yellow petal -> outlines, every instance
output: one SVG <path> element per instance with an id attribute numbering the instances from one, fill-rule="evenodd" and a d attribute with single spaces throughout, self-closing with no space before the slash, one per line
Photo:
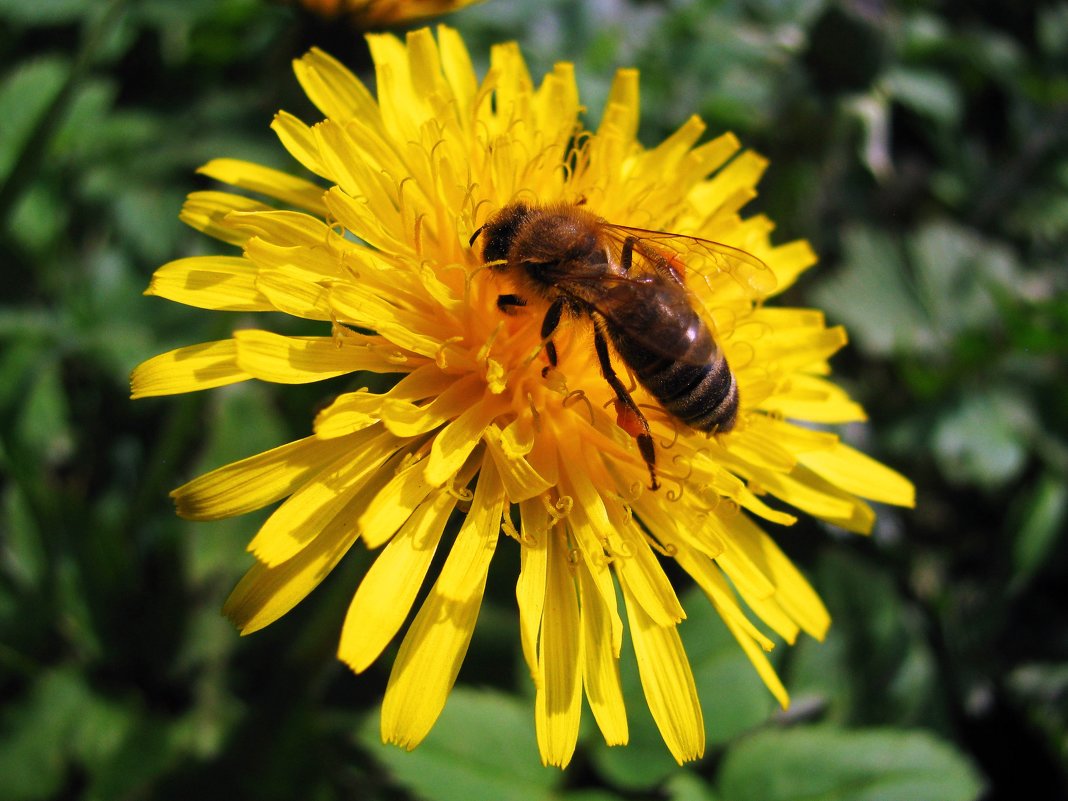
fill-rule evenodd
<path id="1" fill-rule="evenodd" d="M 268 196 L 321 216 L 325 216 L 326 208 L 322 201 L 324 188 L 289 173 L 239 159 L 219 158 L 211 161 L 199 168 L 198 172 L 221 182 Z"/>
<path id="2" fill-rule="evenodd" d="M 609 501 L 607 508 L 616 536 L 609 539 L 615 550 L 613 565 L 617 574 L 626 582 L 636 601 L 658 625 L 674 625 L 685 617 L 685 613 L 662 567 L 653 554 L 641 531 L 634 525 L 633 520 L 620 505 Z"/>
<path id="3" fill-rule="evenodd" d="M 628 142 L 634 139 L 637 133 L 640 116 L 640 109 L 638 83 L 638 71 L 634 69 L 619 69 L 616 73 L 608 96 L 605 110 L 597 136 L 606 136 L 610 127 L 614 129 L 613 134 Z"/>
<path id="4" fill-rule="evenodd" d="M 588 703 L 605 740 L 608 745 L 623 745 L 628 742 L 629 734 L 625 705 L 621 687 L 618 661 L 611 647 L 611 618 L 587 569 L 581 564 L 576 567 L 581 608 L 583 640 L 583 682 Z"/>
<path id="5" fill-rule="evenodd" d="M 290 384 L 306 383 L 334 377 L 359 370 L 370 370 L 378 372 L 397 372 L 397 366 L 368 344 L 340 344 L 334 337 L 289 337 L 261 330 L 247 329 L 235 332 L 238 364 L 251 375 L 265 381 Z"/>
<path id="6" fill-rule="evenodd" d="M 443 489 L 431 495 L 412 515 L 397 534 L 376 558 L 360 583 L 346 615 L 337 656 L 358 674 L 370 666 L 399 630 L 408 615 L 428 571 L 445 526 L 458 499 Z"/>
<path id="7" fill-rule="evenodd" d="M 275 306 L 256 288 L 257 267 L 245 258 L 218 256 L 201 256 L 179 259 L 168 263 L 157 269 L 145 294 L 158 296 L 194 307 L 224 311 L 273 311 Z"/>
<path id="8" fill-rule="evenodd" d="M 492 462 L 487 459 L 483 464 L 469 514 L 459 532 L 437 580 L 403 640 L 392 669 L 382 709 L 381 732 L 383 740 L 410 750 L 420 743 L 441 713 L 469 644 L 483 595 L 489 564 L 499 537 L 504 503 L 503 489 Z"/>
<path id="9" fill-rule="evenodd" d="M 678 558 L 680 563 L 697 582 L 711 602 L 729 630 L 739 644 L 767 687 L 783 708 L 787 708 L 789 704 L 788 693 L 764 652 L 773 648 L 773 643 L 754 627 L 738 606 L 728 583 L 709 559 L 686 550 L 679 552 Z"/>
<path id="10" fill-rule="evenodd" d="M 380 412 L 385 396 L 372 393 L 364 389 L 356 392 L 346 393 L 340 396 L 328 407 L 320 412 L 315 418 L 314 429 L 317 437 L 327 439 L 346 435 L 364 429 L 381 421 Z"/>
<path id="11" fill-rule="evenodd" d="M 239 195 L 216 191 L 202 191 L 189 194 L 178 217 L 188 225 L 216 239 L 240 246 L 248 239 L 247 234 L 234 226 L 229 215 L 235 212 L 257 212 L 268 211 L 272 208 L 261 202 Z"/>
<path id="12" fill-rule="evenodd" d="M 405 399 L 391 396 L 383 402 L 381 413 L 385 426 L 397 436 L 406 437 L 417 436 L 431 431 L 453 418 L 458 416 L 477 402 L 482 394 L 483 385 L 477 376 L 469 375 L 458 379 L 452 378 L 452 384 L 444 389 L 428 404 L 418 405 Z"/>
<path id="13" fill-rule="evenodd" d="M 676 627 L 656 625 L 632 598 L 626 584 L 621 582 L 633 644 L 644 695 L 655 722 L 671 753 L 679 764 L 699 758 L 704 754 L 705 738 L 703 718 L 690 665 Z"/>
<path id="14" fill-rule="evenodd" d="M 805 468 L 799 466 L 789 475 L 767 471 L 753 471 L 761 490 L 769 492 L 786 502 L 808 513 L 860 533 L 868 533 L 874 516 L 869 507 L 857 498 L 820 479 Z"/>
<path id="15" fill-rule="evenodd" d="M 347 552 L 357 538 L 354 522 L 355 511 L 367 500 L 358 494 L 322 529 L 311 543 L 291 559 L 272 567 L 257 561 L 240 581 L 224 604 L 223 613 L 246 635 L 265 627 L 287 613 L 323 580 Z"/>
<path id="16" fill-rule="evenodd" d="M 256 555 L 258 560 L 268 565 L 276 565 L 292 557 L 318 536 L 320 531 L 331 522 L 356 494 L 366 486 L 386 460 L 396 452 L 398 441 L 387 432 L 377 430 L 334 462 L 325 464 L 315 476 L 295 492 L 269 517 L 248 546 L 248 550 Z M 376 476 L 383 485 L 388 481 L 388 474 Z"/>
<path id="17" fill-rule="evenodd" d="M 849 492 L 864 498 L 885 503 L 911 507 L 915 506 L 915 491 L 913 485 L 899 473 L 845 444 L 839 444 L 835 449 L 802 453 L 798 457 L 803 464 L 823 478 Z"/>
<path id="18" fill-rule="evenodd" d="M 750 555 L 753 562 L 759 564 L 761 570 L 774 586 L 774 600 L 805 631 L 817 639 L 823 639 L 830 624 L 829 614 L 818 595 L 789 559 L 769 536 L 753 522 L 739 515 L 732 528 L 732 533 L 735 543 Z"/>
<path id="19" fill-rule="evenodd" d="M 131 395 L 132 399 L 182 393 L 218 387 L 246 380 L 253 377 L 238 367 L 236 341 L 229 339 L 179 348 L 156 356 L 137 366 L 131 374 Z"/>
<path id="20" fill-rule="evenodd" d="M 502 478 L 507 496 L 513 504 L 541 495 L 551 487 L 549 481 L 542 477 L 522 455 L 508 456 L 502 443 L 502 432 L 499 427 L 492 425 L 485 430 L 485 439 L 489 451 L 497 466 Z"/>
<path id="21" fill-rule="evenodd" d="M 276 115 L 271 127 L 278 137 L 281 143 L 291 155 L 312 173 L 330 179 L 329 173 L 324 166 L 321 160 L 315 136 L 312 130 L 293 115 L 283 111 Z"/>
<path id="22" fill-rule="evenodd" d="M 189 520 L 214 520 L 243 514 L 260 508 L 289 495 L 309 479 L 310 475 L 321 470 L 323 465 L 332 462 L 358 446 L 361 438 L 355 437 L 326 441 L 311 436 L 215 469 L 171 491 L 179 515 Z"/>
<path id="23" fill-rule="evenodd" d="M 616 606 L 616 592 L 601 539 L 607 540 L 611 526 L 604 503 L 588 475 L 582 459 L 576 453 L 564 451 L 561 468 L 566 478 L 561 487 L 570 492 L 573 503 L 566 521 L 568 528 L 590 572 L 612 620 L 612 641 L 613 653 L 618 655 L 622 644 L 622 622 Z M 561 441 L 562 450 L 567 446 Z"/>
<path id="24" fill-rule="evenodd" d="M 267 266 L 276 267 L 292 263 L 295 254 L 299 254 L 302 258 L 314 261 L 315 266 L 309 274 L 309 278 L 342 277 L 346 274 L 341 270 L 339 258 L 346 248 L 346 244 L 355 249 L 356 245 L 348 242 L 321 219 L 301 212 L 282 210 L 267 209 L 253 212 L 233 211 L 226 222 L 236 230 L 243 232 L 250 241 L 245 243 L 246 255 L 254 261 L 262 262 Z M 271 260 L 269 256 L 271 252 L 284 255 Z M 295 252 L 292 248 L 302 249 Z"/>
<path id="25" fill-rule="evenodd" d="M 777 284 L 773 294 L 780 294 L 795 283 L 799 275 L 807 269 L 817 263 L 818 259 L 808 242 L 803 240 L 796 240 L 776 247 L 764 259 L 777 277 Z"/>
<path id="26" fill-rule="evenodd" d="M 481 440 L 483 432 L 493 419 L 504 410 L 505 406 L 498 396 L 490 396 L 477 402 L 441 430 L 435 437 L 425 468 L 427 480 L 434 486 L 440 486 L 455 474 Z"/>
<path id="27" fill-rule="evenodd" d="M 557 528 L 549 533 L 548 544 L 546 593 L 541 632 L 539 663 L 542 682 L 537 689 L 535 701 L 535 715 L 537 738 L 543 764 L 564 768 L 570 762 L 577 740 L 580 719 L 582 642 L 578 601 L 574 579 L 569 568 L 568 547 L 561 530 Z M 607 640 L 598 646 L 608 649 L 611 641 Z"/>
<path id="28" fill-rule="evenodd" d="M 378 106 L 371 94 L 355 75 L 330 55 L 317 48 L 312 48 L 306 55 L 293 62 L 294 72 L 307 96 L 326 117 L 341 121 L 356 117 L 366 120 L 378 118 Z"/>
<path id="29" fill-rule="evenodd" d="M 422 464 L 416 463 L 403 470 L 392 478 L 389 482 L 375 497 L 369 506 L 359 517 L 357 524 L 368 548 L 373 549 L 379 547 L 393 535 L 434 488 L 426 479 Z"/>
<path id="30" fill-rule="evenodd" d="M 333 288 L 330 294 L 331 307 L 341 321 L 372 329 L 399 347 L 432 358 L 441 350 L 442 341 L 418 332 L 434 330 L 437 325 L 416 314 L 393 307 L 365 291 L 350 285 L 340 285 Z"/>
<path id="31" fill-rule="evenodd" d="M 851 399 L 845 391 L 825 379 L 801 373 L 795 373 L 779 386 L 776 391 L 760 403 L 759 408 L 766 411 L 780 413 L 783 417 L 820 423 L 837 423 L 865 421 L 867 417 L 862 407 Z"/>
<path id="32" fill-rule="evenodd" d="M 547 566 L 548 510 L 539 498 L 520 503 L 521 534 L 522 540 L 520 551 L 520 574 L 515 588 L 519 613 L 521 641 L 523 652 L 535 686 L 541 686 L 542 681 L 537 652 L 537 645 L 544 607 Z"/>
<path id="33" fill-rule="evenodd" d="M 458 108 L 464 112 L 461 116 L 466 119 L 466 114 L 477 91 L 477 81 L 471 59 L 462 38 L 456 30 L 446 26 L 438 26 L 438 37 L 441 54 L 443 72 L 456 99 Z"/>

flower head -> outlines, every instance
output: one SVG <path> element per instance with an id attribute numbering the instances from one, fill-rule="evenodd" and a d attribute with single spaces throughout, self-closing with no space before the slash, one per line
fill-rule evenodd
<path id="1" fill-rule="evenodd" d="M 324 16 L 331 17 L 344 14 L 350 16 L 365 28 L 373 28 L 440 15 L 463 8 L 481 0 L 300 0 L 305 7 Z"/>
<path id="2" fill-rule="evenodd" d="M 342 629 L 338 656 L 357 673 L 367 668 L 398 633 L 425 581 L 433 585 L 403 637 L 386 692 L 381 720 L 383 739 L 410 748 L 421 742 L 442 709 L 471 639 L 494 551 L 518 548 L 521 562 L 516 591 L 523 651 L 536 687 L 535 721 L 543 761 L 565 766 L 577 741 L 582 693 L 609 744 L 625 743 L 629 733 L 617 666 L 622 641 L 631 637 L 646 700 L 672 754 L 681 762 L 704 752 L 704 725 L 691 671 L 676 628 L 685 614 L 661 565 L 673 559 L 705 591 L 775 697 L 786 705 L 786 692 L 763 653 L 773 645 L 752 616 L 789 643 L 802 631 L 822 638 L 830 620 L 818 597 L 760 524 L 790 525 L 797 509 L 856 532 L 869 531 L 875 515 L 865 500 L 912 504 L 909 482 L 813 424 L 863 420 L 863 410 L 828 379 L 828 359 L 846 340 L 818 311 L 764 305 L 816 260 L 806 242 L 771 245 L 769 219 L 739 216 L 767 163 L 728 134 L 697 145 L 705 126 L 694 117 L 652 150 L 638 144 L 638 75 L 620 70 L 596 132 L 581 129 L 579 96 L 570 64 L 559 64 L 535 88 L 515 44 L 494 47 L 489 72 L 480 83 L 456 31 L 412 32 L 405 43 L 386 35 L 368 37 L 376 68 L 377 98 L 336 61 L 315 49 L 295 64 L 297 78 L 327 119 L 311 127 L 282 112 L 272 126 L 289 153 L 329 187 L 246 162 L 217 159 L 201 172 L 272 202 L 214 190 L 192 194 L 183 212 L 184 221 L 243 250 L 241 255 L 185 258 L 159 268 L 147 293 L 199 307 L 232 311 L 279 311 L 319 323 L 321 335 L 293 337 L 256 329 L 156 356 L 133 373 L 134 397 L 193 391 L 249 379 L 299 384 L 368 371 L 400 377 L 388 392 L 344 391 L 316 416 L 310 436 L 203 475 L 173 492 L 180 515 L 200 521 L 238 515 L 285 498 L 249 544 L 256 560 L 224 608 L 245 634 L 273 622 L 305 597 L 355 543 L 380 552 L 357 588 Z M 495 214 L 517 200 L 536 206 L 573 203 L 612 223 L 697 236 L 740 251 L 767 272 L 757 283 L 730 270 L 687 272 L 690 295 L 736 377 L 739 399 L 733 430 L 708 436 L 681 423 L 640 385 L 630 392 L 649 422 L 661 488 L 651 491 L 647 463 L 618 411 L 619 394 L 604 380 L 589 317 L 573 315 L 551 334 L 558 362 L 550 368 L 542 333 L 545 302 L 503 309 L 498 299 L 519 291 L 510 271 L 487 268 L 476 232 Z M 467 513 L 455 537 L 445 535 L 446 523 L 457 508 Z M 448 550 L 440 574 L 427 575 L 438 548 Z M 627 366 L 610 357 L 625 384 Z"/>

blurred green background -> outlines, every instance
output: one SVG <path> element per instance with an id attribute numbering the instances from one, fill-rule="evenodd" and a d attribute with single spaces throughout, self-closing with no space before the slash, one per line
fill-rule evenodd
<path id="1" fill-rule="evenodd" d="M 490 43 L 517 38 L 536 77 L 558 60 L 575 61 L 590 126 L 596 123 L 615 67 L 638 66 L 642 73 L 642 139 L 653 145 L 694 112 L 773 159 L 757 203 L 779 223 L 779 240 L 808 237 L 823 261 L 784 301 L 820 307 L 851 331 L 851 346 L 834 359 L 838 378 L 866 405 L 872 421 L 842 433 L 916 482 L 916 510 L 883 509 L 872 538 L 851 537 L 809 521 L 773 533 L 820 589 L 836 621 L 825 645 L 806 641 L 775 656 L 795 703 L 782 714 L 708 608 L 685 587 L 691 618 L 682 628 L 705 706 L 710 748 L 702 763 L 675 767 L 645 712 L 633 665 L 624 659 L 633 744 L 608 750 L 591 724 L 567 773 L 540 767 L 534 742 L 532 692 L 518 648 L 513 564 L 497 564 L 460 683 L 432 737 L 412 755 L 377 743 L 377 714 L 390 659 L 357 678 L 333 658 L 344 609 L 369 555 L 355 551 L 306 603 L 264 632 L 241 640 L 218 610 L 250 559 L 243 549 L 263 516 L 194 525 L 175 518 L 167 491 L 204 470 L 306 434 L 322 388 L 247 384 L 191 396 L 129 402 L 127 375 L 136 362 L 173 347 L 226 336 L 250 319 L 195 310 L 140 295 L 155 267 L 173 258 L 225 249 L 177 222 L 184 194 L 207 185 L 193 170 L 211 158 L 228 155 L 293 168 L 267 126 L 279 107 L 318 120 L 291 74 L 290 60 L 318 44 L 366 76 L 369 57 L 356 29 L 282 3 L 257 0 L 0 0 L 0 573 L 0 799 L 516 799 L 722 801 L 1016 799 L 1029 780 L 1046 800 L 1068 797 L 1068 544 L 1064 535 L 1068 502 L 1068 3 L 646 0 L 493 0 L 451 16 L 484 72 Z"/>

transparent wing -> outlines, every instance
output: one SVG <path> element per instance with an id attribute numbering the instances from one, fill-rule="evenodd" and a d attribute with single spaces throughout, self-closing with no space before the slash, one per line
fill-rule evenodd
<path id="1" fill-rule="evenodd" d="M 764 296 L 775 289 L 777 281 L 773 272 L 763 261 L 747 251 L 707 239 L 686 235 L 638 228 L 608 223 L 603 224 L 605 236 L 611 241 L 620 256 L 628 249 L 641 254 L 646 262 L 658 270 L 669 269 L 679 281 L 687 281 L 692 274 L 700 275 L 707 283 L 710 278 L 720 275 L 730 276 L 752 297 Z M 640 261 L 634 258 L 632 265 Z"/>

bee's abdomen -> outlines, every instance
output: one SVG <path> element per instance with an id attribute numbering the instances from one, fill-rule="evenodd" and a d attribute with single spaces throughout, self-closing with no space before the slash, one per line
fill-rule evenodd
<path id="1" fill-rule="evenodd" d="M 721 351 L 716 349 L 708 362 L 695 364 L 656 356 L 632 342 L 618 336 L 613 338 L 618 351 L 634 372 L 636 378 L 661 404 L 667 412 L 695 430 L 706 432 L 727 432 L 734 426 L 738 407 L 738 392 L 736 380 Z"/>
<path id="2" fill-rule="evenodd" d="M 668 412 L 692 428 L 704 432 L 714 431 L 727 432 L 734 426 L 738 405 L 738 394 L 736 381 L 722 353 L 718 352 L 711 362 L 696 365 L 680 362 L 660 361 L 635 374 L 648 391 L 656 397 Z"/>

